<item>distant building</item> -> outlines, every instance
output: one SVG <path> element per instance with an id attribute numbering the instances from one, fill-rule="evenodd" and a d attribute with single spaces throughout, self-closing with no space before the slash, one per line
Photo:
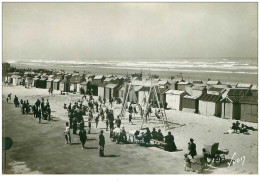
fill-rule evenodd
<path id="1" fill-rule="evenodd" d="M 189 82 L 185 82 L 187 81 L 183 82 L 178 82 L 178 90 L 184 91 L 187 89 L 185 88 L 189 86 L 190 87 L 193 85 Z"/>

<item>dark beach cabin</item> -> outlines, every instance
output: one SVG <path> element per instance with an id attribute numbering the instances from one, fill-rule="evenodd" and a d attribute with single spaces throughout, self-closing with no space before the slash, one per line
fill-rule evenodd
<path id="1" fill-rule="evenodd" d="M 181 110 L 185 112 L 196 113 L 198 112 L 199 98 L 198 96 L 193 96 L 185 95 L 182 99 L 182 108 Z"/>
<path id="2" fill-rule="evenodd" d="M 239 102 L 240 99 L 245 96 L 250 96 L 251 94 L 249 90 L 250 89 L 230 89 L 227 94 L 226 98 L 225 98 L 221 100 L 222 104 L 222 114 L 221 116 L 222 118 L 233 119 L 239 120 L 240 119 L 241 111 L 241 105 Z"/>

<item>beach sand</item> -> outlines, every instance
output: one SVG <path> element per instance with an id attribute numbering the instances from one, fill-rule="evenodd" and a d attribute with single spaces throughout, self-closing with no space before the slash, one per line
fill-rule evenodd
<path id="1" fill-rule="evenodd" d="M 67 111 L 63 109 L 63 104 L 73 103 L 82 97 L 82 95 L 76 94 L 60 95 L 60 91 L 54 91 L 54 95 L 49 95 L 48 90 L 32 88 L 28 89 L 21 86 L 3 86 L 3 136 L 11 137 L 14 141 L 13 147 L 7 151 L 7 166 L 6 173 L 19 173 L 10 170 L 16 170 L 12 167 L 19 162 L 25 162 L 26 166 L 32 173 L 65 174 L 153 174 L 194 174 L 194 172 L 184 172 L 184 165 L 183 156 L 188 150 L 188 143 L 190 138 L 193 138 L 197 146 L 197 154 L 201 155 L 204 144 L 211 144 L 218 141 L 220 149 L 229 149 L 229 154 L 225 156 L 227 160 L 219 166 L 212 165 L 202 173 L 209 174 L 258 174 L 258 131 L 250 131 L 250 135 L 238 134 L 224 134 L 231 126 L 234 121 L 215 117 L 208 117 L 196 114 L 173 110 L 167 110 L 166 113 L 170 126 L 170 130 L 164 130 L 162 123 L 157 121 L 153 114 L 148 124 L 144 124 L 144 127 L 149 127 L 151 131 L 153 127 L 160 127 L 164 135 L 171 131 L 175 138 L 176 147 L 181 151 L 173 152 L 167 152 L 161 149 L 154 147 L 144 147 L 137 144 L 117 144 L 110 141 L 109 136 L 109 132 L 105 131 L 106 144 L 105 149 L 105 153 L 110 158 L 100 158 L 98 155 L 98 133 L 101 129 L 105 130 L 105 122 L 100 122 L 98 129 L 95 129 L 95 123 L 92 124 L 92 134 L 88 135 L 89 141 L 85 144 L 90 148 L 83 151 L 80 148 L 78 135 L 72 135 L 72 141 L 75 145 L 64 145 L 65 140 L 63 133 L 67 119 Z M 31 115 L 22 115 L 20 109 L 15 108 L 13 104 L 7 104 L 5 99 L 9 93 L 12 93 L 12 100 L 15 94 L 20 99 L 27 100 L 31 103 L 35 102 L 37 98 L 49 99 L 52 111 L 52 116 L 53 120 L 49 122 L 45 121 L 41 124 Z M 122 123 L 127 132 L 140 128 L 141 120 L 138 113 L 133 121 L 134 125 L 128 124 L 128 113 L 124 119 L 123 117 Z M 241 160 L 229 167 L 227 163 L 233 158 L 235 160 L 245 157 L 244 164 Z M 114 115 L 119 114 L 121 107 L 120 105 L 114 105 Z M 257 123 L 240 122 L 252 127 L 257 128 Z M 26 171 L 20 173 L 31 173 Z"/>

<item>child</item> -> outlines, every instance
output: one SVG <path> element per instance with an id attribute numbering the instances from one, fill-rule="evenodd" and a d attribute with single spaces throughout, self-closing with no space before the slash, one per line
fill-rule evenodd
<path id="1" fill-rule="evenodd" d="M 71 145 L 71 141 L 70 130 L 69 124 L 70 123 L 66 122 L 66 127 L 64 132 L 66 141 L 67 142 L 64 144 L 68 144 L 68 140 L 69 141 Z"/>
<path id="2" fill-rule="evenodd" d="M 184 158 L 185 162 L 184 169 L 186 171 L 192 171 L 191 164 L 191 162 L 188 156 L 188 154 L 184 154 Z"/>

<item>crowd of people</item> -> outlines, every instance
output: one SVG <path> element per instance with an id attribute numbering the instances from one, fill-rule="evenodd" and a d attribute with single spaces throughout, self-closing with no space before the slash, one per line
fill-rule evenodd
<path id="1" fill-rule="evenodd" d="M 47 98 L 46 104 L 44 98 L 36 100 L 35 104 L 31 105 L 29 102 L 29 100 L 26 100 L 20 99 L 20 102 L 19 99 L 15 94 L 13 102 L 15 107 L 17 108 L 21 108 L 21 111 L 23 115 L 26 114 L 33 114 L 34 118 L 38 118 L 40 124 L 42 119 L 50 121 L 51 119 L 51 110 L 50 105 L 48 100 Z M 13 94 L 9 93 L 7 97 L 7 102 L 8 104 L 11 100 L 11 95 Z"/>

